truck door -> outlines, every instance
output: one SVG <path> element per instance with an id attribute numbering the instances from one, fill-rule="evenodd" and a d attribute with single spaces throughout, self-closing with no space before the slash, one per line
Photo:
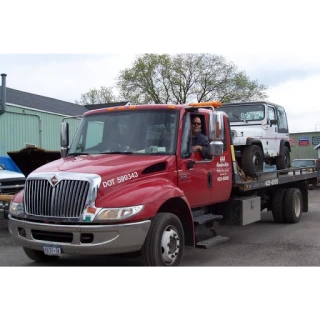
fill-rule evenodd
<path id="1" fill-rule="evenodd" d="M 178 165 L 178 184 L 181 190 L 183 190 L 188 200 L 191 207 L 199 207 L 210 203 L 212 190 L 212 159 L 206 160 L 202 159 L 200 153 L 191 153 L 191 124 L 190 113 L 185 113 L 183 120 L 182 135 L 180 140 L 181 142 L 180 148 L 178 142 L 178 150 L 180 150 L 180 159 Z"/>
<path id="2" fill-rule="evenodd" d="M 191 207 L 198 207 L 217 202 L 223 201 L 229 198 L 232 185 L 232 167 L 230 147 L 230 143 L 225 143 L 225 149 L 223 155 L 218 157 L 214 157 L 211 159 L 203 159 L 199 152 L 192 153 L 190 144 L 191 138 L 191 125 L 190 116 L 187 114 L 184 119 L 181 143 L 180 161 L 178 165 L 178 186 L 183 190 L 187 197 Z"/>

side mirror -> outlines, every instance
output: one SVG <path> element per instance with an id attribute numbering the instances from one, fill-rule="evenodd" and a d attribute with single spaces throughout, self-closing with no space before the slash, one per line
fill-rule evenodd
<path id="1" fill-rule="evenodd" d="M 0 164 L 0 169 L 1 167 L 4 171 L 5 169 L 5 165 L 4 164 Z"/>
<path id="2" fill-rule="evenodd" d="M 212 140 L 224 140 L 224 117 L 223 117 L 225 113 L 221 111 L 215 111 L 210 114 L 209 125 L 209 139 Z"/>
<path id="3" fill-rule="evenodd" d="M 212 156 L 220 156 L 222 155 L 224 150 L 224 146 L 223 142 L 219 141 L 211 141 L 209 147 L 209 151 Z"/>
<path id="4" fill-rule="evenodd" d="M 63 122 L 61 123 L 60 134 L 60 138 L 61 152 L 61 156 L 62 158 L 66 157 L 69 149 L 69 125 L 67 122 Z"/>
<path id="5" fill-rule="evenodd" d="M 278 124 L 278 120 L 270 120 L 270 125 L 272 128 L 272 125 L 277 125 Z"/>

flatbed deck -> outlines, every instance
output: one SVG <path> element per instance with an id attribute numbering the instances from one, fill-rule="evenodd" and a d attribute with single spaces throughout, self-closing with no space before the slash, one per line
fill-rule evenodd
<path id="1" fill-rule="evenodd" d="M 254 179 L 249 178 L 245 180 L 239 174 L 235 174 L 234 183 L 234 188 L 238 188 L 240 192 L 270 187 L 277 185 L 283 185 L 289 183 L 301 181 L 307 181 L 313 179 L 317 179 L 318 175 L 318 171 L 314 168 L 303 169 L 299 168 L 295 168 L 293 169 L 281 170 L 275 171 L 271 171 L 259 173 L 258 177 Z"/>

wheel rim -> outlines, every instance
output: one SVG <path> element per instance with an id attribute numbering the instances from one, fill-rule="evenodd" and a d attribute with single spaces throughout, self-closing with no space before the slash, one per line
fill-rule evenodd
<path id="1" fill-rule="evenodd" d="M 177 231 L 174 226 L 169 225 L 164 231 L 162 235 L 161 242 L 161 250 L 162 258 L 163 262 L 167 265 L 171 265 L 175 262 L 179 255 L 180 247 L 180 239 L 179 235 Z"/>
<path id="2" fill-rule="evenodd" d="M 259 154 L 257 153 L 256 152 L 253 156 L 253 166 L 255 170 L 255 172 L 259 172 L 257 171 L 261 170 L 261 161 L 260 157 L 261 158 Z"/>
<path id="3" fill-rule="evenodd" d="M 300 216 L 301 212 L 301 203 L 300 198 L 297 194 L 295 197 L 295 214 L 297 218 Z"/>

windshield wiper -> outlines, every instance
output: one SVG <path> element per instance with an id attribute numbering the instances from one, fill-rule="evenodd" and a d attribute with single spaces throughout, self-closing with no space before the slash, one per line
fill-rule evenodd
<path id="1" fill-rule="evenodd" d="M 238 119 L 243 122 L 248 123 L 248 121 L 240 118 L 240 117 L 234 114 L 232 114 L 232 117 L 236 117 Z"/>
<path id="2" fill-rule="evenodd" d="M 76 156 L 83 155 L 87 155 L 90 153 L 84 153 L 78 152 L 80 153 L 69 153 L 68 156 Z"/>
<path id="3" fill-rule="evenodd" d="M 102 152 L 99 154 L 133 154 L 133 152 L 121 151 L 116 151 L 112 152 Z"/>

